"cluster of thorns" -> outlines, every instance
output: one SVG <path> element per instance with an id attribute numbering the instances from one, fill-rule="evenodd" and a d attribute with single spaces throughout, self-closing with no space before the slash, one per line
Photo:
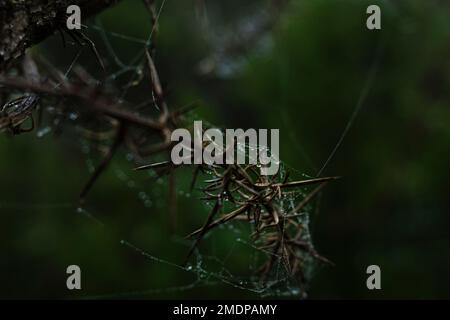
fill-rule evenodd
<path id="1" fill-rule="evenodd" d="M 234 220 L 244 220 L 249 222 L 254 232 L 250 235 L 258 249 L 267 254 L 268 258 L 257 271 L 261 276 L 261 280 L 264 284 L 280 263 L 288 274 L 298 281 L 301 286 L 306 282 L 306 276 L 304 270 L 310 262 L 309 257 L 329 263 L 327 259 L 319 255 L 310 242 L 308 227 L 302 218 L 308 215 L 307 211 L 302 211 L 306 206 L 333 177 L 320 178 L 297 181 L 289 181 L 289 173 L 283 177 L 279 174 L 270 177 L 261 174 L 259 165 L 251 164 L 247 165 L 226 164 L 222 165 L 198 165 L 197 170 L 207 171 L 212 178 L 204 181 L 205 185 L 201 190 L 203 194 L 203 200 L 212 201 L 214 204 L 203 226 L 187 236 L 196 240 L 189 254 L 190 255 L 207 232 Z M 292 202 L 294 190 L 308 185 L 318 185 L 297 204 Z M 232 204 L 235 210 L 225 213 L 221 213 L 225 201 Z"/>
<path id="2" fill-rule="evenodd" d="M 106 153 L 81 191 L 80 201 L 84 200 L 90 190 L 102 173 L 106 170 L 114 155 L 120 148 L 124 148 L 134 156 L 141 163 L 150 157 L 160 154 L 170 155 L 173 144 L 170 137 L 173 130 L 185 126 L 185 116 L 192 107 L 187 107 L 169 111 L 159 76 L 150 51 L 145 51 L 145 61 L 147 73 L 150 82 L 149 87 L 158 116 L 146 115 L 107 92 L 87 71 L 80 67 L 74 69 L 75 79 L 69 81 L 64 74 L 47 64 L 45 68 L 49 74 L 45 80 L 40 76 L 36 61 L 29 55 L 25 56 L 22 62 L 22 76 L 0 75 L 1 91 L 16 89 L 23 95 L 4 104 L 0 111 L 0 130 L 10 130 L 14 135 L 34 129 L 33 112 L 43 113 L 43 101 L 54 101 L 63 117 L 73 112 L 79 114 L 80 123 L 107 123 L 113 128 L 112 141 Z M 317 178 L 290 182 L 289 174 L 269 176 L 261 175 L 260 166 L 255 164 L 225 164 L 219 165 L 195 164 L 191 188 L 195 188 L 196 181 L 199 173 L 208 173 L 209 178 L 204 180 L 200 190 L 202 194 L 201 200 L 214 203 L 202 227 L 186 236 L 194 241 L 186 259 L 186 263 L 206 234 L 221 226 L 237 220 L 247 220 L 253 229 L 252 237 L 256 246 L 266 254 L 267 258 L 257 272 L 264 284 L 279 265 L 303 287 L 307 279 L 305 271 L 311 259 L 329 263 L 329 261 L 318 254 L 312 245 L 304 219 L 308 214 L 305 208 L 321 190 L 325 185 L 336 177 Z M 176 193 L 175 169 L 184 165 L 174 166 L 170 160 L 136 167 L 136 170 L 154 170 L 161 175 L 169 175 L 169 211 L 173 218 L 175 213 Z M 307 186 L 316 186 L 294 204 L 290 195 Z M 32 127 L 27 129 L 21 127 L 29 118 L 32 122 Z M 225 202 L 232 205 L 232 210 L 226 210 Z"/>

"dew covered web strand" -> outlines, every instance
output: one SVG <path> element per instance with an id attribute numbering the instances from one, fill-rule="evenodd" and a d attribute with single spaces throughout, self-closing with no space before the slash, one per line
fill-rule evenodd
<path id="1" fill-rule="evenodd" d="M 133 72 L 128 83 L 122 91 L 120 98 L 124 99 L 131 87 L 131 84 L 142 74 L 145 62 L 144 57 L 146 51 L 151 45 L 152 37 L 157 27 L 166 2 L 166 0 L 163 0 L 160 6 L 154 23 L 146 39 L 142 39 L 111 31 L 105 30 L 99 17 L 95 18 L 96 25 L 90 26 L 99 33 L 108 52 L 119 69 L 118 71 L 110 75 L 106 79 L 106 81 L 114 80 L 118 77 L 128 72 L 133 71 Z M 143 45 L 142 49 L 135 55 L 127 65 L 119 56 L 118 56 L 111 43 L 107 35 L 111 36 L 134 43 Z M 86 163 L 88 170 L 91 174 L 95 171 L 94 161 L 91 155 L 92 148 L 88 140 L 82 140 L 83 150 L 87 158 Z M 118 166 L 114 165 L 114 170 L 118 178 L 126 184 L 129 188 L 137 188 L 136 182 L 129 178 L 127 174 Z M 139 189 L 139 197 L 144 203 L 145 207 L 151 207 L 151 202 L 150 197 L 143 189 Z M 127 155 L 127 160 L 132 161 L 133 159 L 131 155 Z M 145 105 L 147 102 L 143 102 Z"/>
<path id="2" fill-rule="evenodd" d="M 99 32 L 99 33 L 106 48 L 119 70 L 107 77 L 105 81 L 111 81 L 128 72 L 133 72 L 127 85 L 122 91 L 120 98 L 124 99 L 133 82 L 142 74 L 145 62 L 144 57 L 146 50 L 150 47 L 152 37 L 157 27 L 161 15 L 167 0 L 163 0 L 157 14 L 156 20 L 147 38 L 143 39 L 138 38 L 115 32 L 112 32 L 104 29 L 100 18 L 98 16 L 95 20 L 96 24 L 90 27 Z M 131 42 L 143 45 L 142 49 L 132 58 L 128 64 L 122 61 L 114 49 L 107 35 Z M 113 169 L 116 175 L 121 181 L 125 183 L 129 189 L 138 189 L 139 199 L 143 201 L 145 207 L 151 207 L 152 203 L 149 195 L 143 188 L 139 188 L 138 184 L 133 180 L 117 165 L 113 163 Z M 89 141 L 81 139 L 82 150 L 86 156 L 86 163 L 88 170 L 91 175 L 95 170 L 94 161 L 92 155 L 92 148 Z M 128 162 L 133 160 L 131 153 L 127 157 Z M 148 101 L 142 103 L 147 105 Z"/>
<path id="3" fill-rule="evenodd" d="M 379 69 L 383 51 L 384 47 L 384 42 L 381 38 L 378 44 L 377 44 L 375 56 L 372 63 L 368 73 L 367 77 L 352 113 L 349 118 L 343 131 L 334 147 L 326 160 L 320 169 L 317 173 L 317 176 L 320 176 L 325 170 L 331 161 L 342 144 L 344 140 L 349 132 L 362 108 L 374 83 L 377 73 Z"/>

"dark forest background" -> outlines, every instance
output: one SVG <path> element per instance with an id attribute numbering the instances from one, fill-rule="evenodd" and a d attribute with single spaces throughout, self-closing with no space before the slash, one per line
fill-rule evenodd
<path id="1" fill-rule="evenodd" d="M 205 1 L 204 6 L 194 1 L 166 1 L 160 17 L 156 61 L 164 85 L 169 89 L 169 105 L 182 106 L 194 101 L 198 104 L 194 117 L 228 128 L 281 128 L 281 160 L 297 172 L 315 177 L 336 144 L 356 107 L 371 70 L 376 72 L 363 105 L 345 138 L 323 174 L 344 177 L 325 188 L 312 215 L 312 233 L 317 250 L 336 264 L 318 269 L 309 291 L 310 298 L 449 298 L 450 203 L 448 199 L 450 147 L 450 9 L 447 2 L 434 0 L 373 1 L 339 0 L 289 1 L 269 31 L 262 31 L 255 41 L 246 41 L 231 52 L 221 53 L 227 42 L 255 27 L 261 19 L 274 13 L 266 1 Z M 88 167 L 99 158 L 88 154 L 83 140 L 68 130 L 57 136 L 38 129 L 35 133 L 12 137 L 0 135 L 0 252 L 0 298 L 80 298 L 97 296 L 155 298 L 256 298 L 254 294 L 223 284 L 180 289 L 195 280 L 191 275 L 151 259 L 120 243 L 124 239 L 159 258 L 180 263 L 187 250 L 177 239 L 202 223 L 207 211 L 194 195 L 185 195 L 191 174 L 186 170 L 179 175 L 178 228 L 173 236 L 167 213 L 167 182 L 151 183 L 141 174 L 131 171 L 133 165 L 121 154 L 94 188 L 82 210 L 77 210 L 73 204 L 89 174 Z M 87 33 L 106 60 L 109 75 L 124 70 L 143 45 L 130 39 L 146 39 L 151 28 L 148 14 L 141 1 L 125 1 L 89 20 Z M 56 35 L 32 49 L 59 68 L 66 70 L 80 49 L 75 45 L 62 46 L 61 39 Z M 65 268 L 75 263 L 82 268 L 82 291 L 72 292 L 65 288 Z M 365 27 L 368 4 L 379 4 L 382 9 L 382 31 L 370 31 Z M 382 271 L 382 291 L 369 291 L 366 287 L 366 266 L 378 264 Z M 98 64 L 90 51 L 84 49 L 77 61 L 94 74 L 98 73 Z M 243 265 L 248 249 L 235 248 L 227 265 Z M 126 99 L 137 103 L 148 98 L 148 92 L 131 89 Z M 171 287 L 177 289 L 162 292 L 146 290 Z M 213 253 L 223 259 L 224 247 Z M 117 82 L 129 80 L 130 74 L 124 74 Z"/>

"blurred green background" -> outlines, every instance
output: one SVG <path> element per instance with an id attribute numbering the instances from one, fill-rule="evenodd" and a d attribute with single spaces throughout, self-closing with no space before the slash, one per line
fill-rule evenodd
<path id="1" fill-rule="evenodd" d="M 196 101 L 195 117 L 226 128 L 280 128 L 282 160 L 297 173 L 315 176 L 330 154 L 348 123 L 365 88 L 370 91 L 340 147 L 322 175 L 340 175 L 342 179 L 328 186 L 316 204 L 311 225 L 314 242 L 319 252 L 337 264 L 318 269 L 309 289 L 309 298 L 450 298 L 449 282 L 450 208 L 448 198 L 450 147 L 450 12 L 449 2 L 434 0 L 365 1 L 357 0 L 290 0 L 284 7 L 282 1 L 179 1 L 167 0 L 160 14 L 156 61 L 171 106 L 181 106 Z M 89 168 L 99 160 L 92 148 L 70 129 L 57 136 L 42 130 L 13 137 L 0 135 L 1 192 L 0 197 L 0 298 L 84 298 L 95 297 L 150 298 L 258 298 L 257 294 L 222 283 L 214 285 L 197 285 L 195 275 L 156 260 L 161 259 L 181 264 L 189 248 L 181 237 L 201 224 L 208 210 L 194 195 L 186 194 L 191 174 L 188 169 L 178 174 L 178 225 L 174 234 L 171 230 L 167 207 L 167 181 L 151 181 L 149 175 L 131 171 L 133 162 L 121 153 L 95 186 L 82 209 L 77 209 L 76 199 L 89 174 Z M 89 35 L 106 61 L 109 76 L 115 75 L 118 87 L 137 76 L 134 58 L 140 51 L 151 27 L 148 14 L 140 0 L 126 0 L 89 21 Z M 225 234 L 212 241 L 212 253 L 233 270 L 247 268 L 249 249 Z M 64 49 L 59 38 L 55 36 L 33 49 L 62 70 L 67 70 L 79 51 L 79 46 L 69 45 Z M 368 4 L 378 4 L 382 9 L 382 31 L 370 31 L 365 27 Z M 369 291 L 366 287 L 366 267 L 372 264 L 380 265 L 382 272 L 382 291 Z M 76 264 L 82 268 L 82 291 L 66 290 L 66 266 Z M 75 62 L 99 75 L 95 58 L 86 48 Z M 124 99 L 137 104 L 149 98 L 148 92 L 138 87 L 130 89 Z M 373 82 L 366 86 L 370 70 L 376 71 Z M 148 255 L 133 249 L 127 242 L 145 251 Z"/>

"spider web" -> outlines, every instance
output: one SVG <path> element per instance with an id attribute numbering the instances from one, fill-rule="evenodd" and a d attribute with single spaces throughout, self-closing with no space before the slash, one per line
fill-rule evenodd
<path id="1" fill-rule="evenodd" d="M 147 249 L 134 242 L 126 239 L 117 240 L 122 246 L 151 263 L 159 264 L 161 268 L 168 267 L 180 272 L 188 274 L 194 279 L 191 283 L 179 286 L 96 295 L 85 297 L 94 299 L 115 298 L 127 298 L 149 296 L 156 296 L 176 292 L 188 291 L 200 287 L 224 285 L 262 297 L 294 297 L 305 296 L 301 288 L 283 266 L 283 256 L 274 254 L 267 250 L 259 248 L 249 236 L 250 232 L 247 224 L 243 222 L 236 222 L 219 227 L 219 231 L 206 235 L 204 240 L 209 242 L 211 238 L 220 237 L 223 233 L 229 242 L 224 253 L 219 254 L 212 248 L 196 249 L 190 263 L 184 265 L 177 261 L 172 261 L 151 253 L 151 249 Z M 148 186 L 134 179 L 117 164 L 112 164 L 111 170 L 124 187 L 129 188 L 139 199 L 144 210 L 157 206 L 164 209 L 164 203 L 153 203 L 154 196 L 148 192 Z M 254 273 L 262 257 L 272 256 L 276 257 L 277 265 L 269 281 L 263 284 Z M 240 255 L 243 250 L 249 253 L 247 272 L 240 270 L 241 275 L 229 270 L 233 255 Z M 286 201 L 289 208 L 294 209 L 296 203 L 307 196 L 307 192 L 304 190 L 292 191 Z M 107 224 L 98 219 L 94 214 L 84 207 L 77 207 L 76 212 L 82 214 L 93 223 L 108 228 Z M 197 201 L 201 194 L 184 186 L 178 190 L 177 196 Z M 175 245 L 181 245 L 188 252 L 191 242 L 178 235 L 172 236 L 171 242 Z M 312 278 L 319 265 L 311 259 L 306 265 L 306 278 Z M 309 206 L 305 212 L 309 213 L 302 216 L 299 221 L 305 229 L 309 230 L 309 214 L 313 207 Z M 94 172 L 93 159 L 88 151 L 86 157 L 86 166 L 90 172 Z M 165 178 L 158 178 L 156 182 L 165 189 L 169 188 Z M 296 170 L 282 163 L 280 167 L 281 175 L 285 174 L 287 167 L 291 172 Z M 207 202 L 202 204 L 206 208 L 204 215 L 214 207 L 213 202 Z M 133 162 L 132 156 L 125 155 L 126 161 Z M 150 177 L 154 177 L 154 172 L 147 173 Z M 248 145 L 237 145 L 243 148 L 248 148 Z M 302 174 L 303 178 L 312 178 L 312 177 Z M 90 150 L 88 147 L 83 150 Z"/>
<path id="2" fill-rule="evenodd" d="M 152 253 L 152 248 L 147 248 L 126 238 L 118 238 L 117 242 L 127 250 L 152 264 L 156 264 L 163 268 L 172 268 L 178 272 L 190 275 L 192 279 L 190 283 L 164 287 L 89 296 L 84 298 L 127 298 L 148 296 L 187 291 L 206 286 L 226 285 L 236 289 L 243 290 L 262 297 L 272 296 L 298 297 L 302 290 L 291 278 L 282 265 L 282 256 L 277 256 L 277 268 L 267 283 L 263 284 L 252 274 L 261 257 L 273 254 L 257 247 L 249 237 L 249 227 L 244 223 L 238 222 L 221 226 L 218 233 L 225 234 L 226 238 L 231 241 L 221 255 L 217 254 L 213 248 L 196 248 L 191 263 L 184 265 L 178 261 L 173 261 Z M 120 78 L 126 78 L 126 84 L 121 92 L 121 99 L 126 100 L 130 89 L 141 76 L 145 67 L 144 53 L 150 46 L 155 27 L 151 28 L 146 38 L 140 38 L 119 32 L 111 31 L 105 28 L 101 18 L 96 18 L 94 23 L 89 26 L 89 31 L 101 38 L 103 46 L 107 51 L 109 58 L 116 70 L 108 75 L 105 80 L 113 82 Z M 164 203 L 155 199 L 154 190 L 150 191 L 147 184 L 123 167 L 123 163 L 135 164 L 136 160 L 132 154 L 118 154 L 119 159 L 112 164 L 109 170 L 122 185 L 135 195 L 144 211 L 154 207 L 163 208 Z M 111 228 L 89 205 L 83 206 L 66 203 L 33 203 L 29 204 L 1 203 L 0 209 L 13 208 L 17 210 L 52 209 L 69 210 L 85 217 L 95 225 L 101 228 Z M 368 91 L 372 84 L 375 71 L 379 66 L 375 64 L 355 109 L 341 137 L 329 157 L 320 169 L 319 174 L 324 170 L 335 154 L 360 110 Z M 84 154 L 86 170 L 90 173 L 94 172 L 97 159 L 96 151 L 100 146 L 87 139 L 79 138 L 80 152 Z M 120 57 L 111 41 L 112 37 L 140 47 L 131 59 Z M 234 255 L 241 255 L 242 251 L 249 253 L 247 271 L 239 275 L 229 267 Z M 300 189 L 290 193 L 285 205 L 290 208 L 294 208 L 297 201 L 307 197 L 307 190 Z M 191 201 L 198 195 L 186 185 L 177 189 L 177 197 Z M 79 60 L 83 50 L 79 48 L 64 73 L 64 77 L 68 78 Z M 305 178 L 311 178 L 282 161 L 280 169 L 282 176 L 287 170 Z M 308 230 L 313 206 L 308 206 L 306 214 L 299 218 L 299 222 Z M 190 243 L 181 236 L 173 236 L 170 243 L 189 249 Z M 37 137 L 44 138 L 52 132 L 54 126 L 48 125 L 39 129 L 36 133 Z M 306 277 L 311 278 L 318 269 L 318 264 L 309 260 Z M 157 20 L 162 19 L 166 0 L 162 0 L 157 11 Z M 168 184 L 164 178 L 157 178 L 156 183 L 167 190 Z M 155 179 L 155 172 L 149 171 L 145 173 L 148 179 Z M 206 209 L 210 210 L 214 203 L 204 203 L 205 211 L 202 215 L 206 215 Z M 68 119 L 76 123 L 78 115 L 73 113 Z M 152 104 L 153 98 L 141 102 L 142 106 Z M 282 114 L 282 118 L 287 122 L 288 116 Z M 217 236 L 207 234 L 206 239 Z M 313 169 L 317 167 L 311 162 Z M 249 146 L 241 145 L 242 149 Z M 302 149 L 302 154 L 306 155 Z"/>

